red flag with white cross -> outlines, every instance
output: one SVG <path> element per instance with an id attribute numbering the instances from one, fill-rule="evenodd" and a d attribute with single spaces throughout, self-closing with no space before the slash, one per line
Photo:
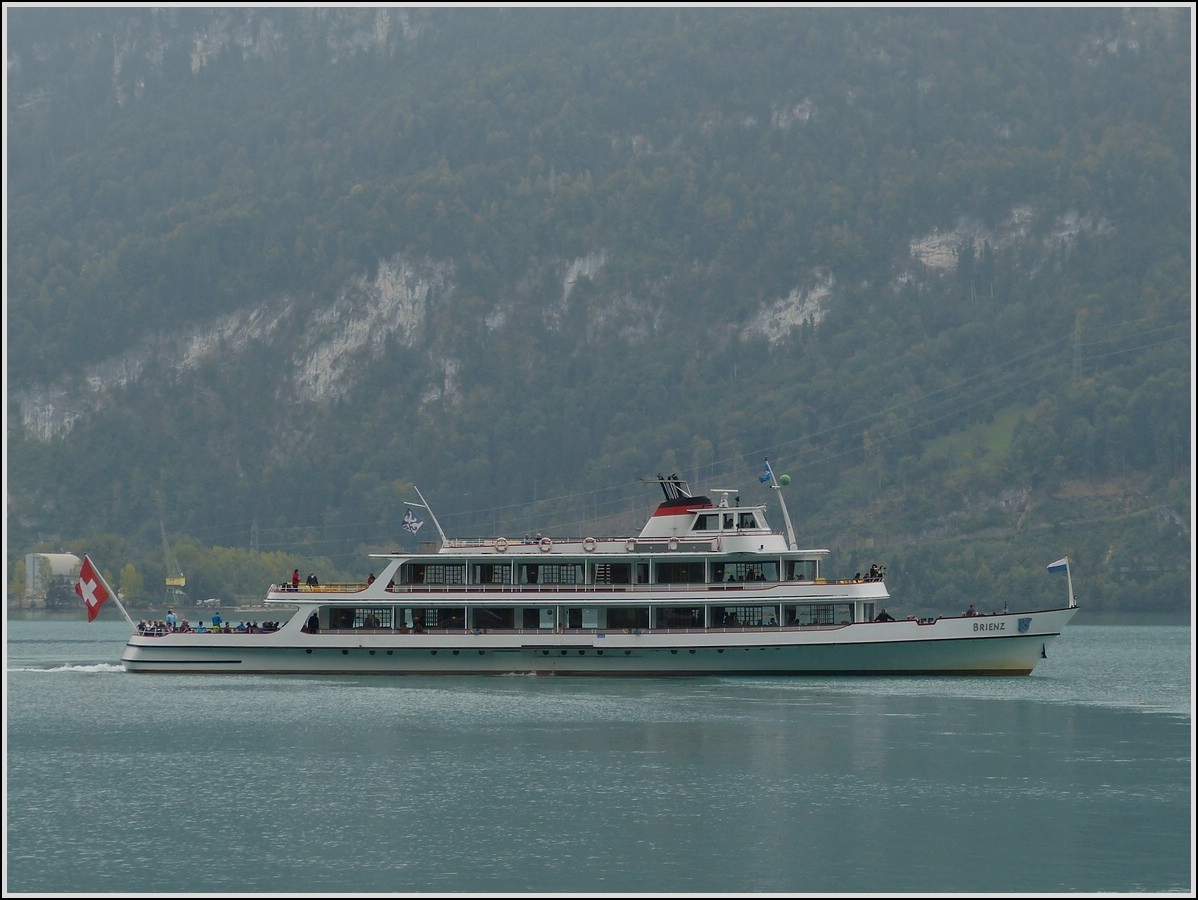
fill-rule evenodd
<path id="1" fill-rule="evenodd" d="M 89 623 L 96 618 L 102 605 L 109 598 L 109 591 L 102 577 L 89 558 L 85 555 L 78 581 L 75 586 L 75 592 L 84 602 L 87 608 L 88 619 Z"/>

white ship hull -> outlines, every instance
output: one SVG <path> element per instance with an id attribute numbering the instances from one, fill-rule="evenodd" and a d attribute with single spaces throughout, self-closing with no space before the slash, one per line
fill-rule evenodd
<path id="1" fill-rule="evenodd" d="M 521 674 L 603 676 L 800 675 L 1029 675 L 1077 610 L 1065 609 L 1017 614 L 942 619 L 926 623 L 907 621 L 828 626 L 664 632 L 604 631 L 577 633 L 339 633 L 306 634 L 295 623 L 271 634 L 207 634 L 133 635 L 121 659 L 128 671 L 141 673 L 242 674 L 442 675 L 461 674 L 488 675 Z"/>

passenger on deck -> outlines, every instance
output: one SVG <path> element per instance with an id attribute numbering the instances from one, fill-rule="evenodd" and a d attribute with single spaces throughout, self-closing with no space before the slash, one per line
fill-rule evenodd
<path id="1" fill-rule="evenodd" d="M 294 569 L 291 578 L 292 590 L 298 590 L 300 582 L 300 575 L 298 569 Z"/>
<path id="2" fill-rule="evenodd" d="M 970 617 L 978 616 L 979 614 L 976 610 L 974 604 L 971 603 L 963 615 Z"/>
<path id="3" fill-rule="evenodd" d="M 369 587 L 375 580 L 375 576 L 372 571 L 368 576 L 366 583 Z"/>
<path id="4" fill-rule="evenodd" d="M 313 572 L 309 572 L 306 583 L 310 587 L 314 587 L 319 585 L 318 579 Z"/>
<path id="5" fill-rule="evenodd" d="M 877 622 L 891 622 L 895 621 L 894 617 L 888 613 L 884 607 L 876 617 L 874 621 Z"/>

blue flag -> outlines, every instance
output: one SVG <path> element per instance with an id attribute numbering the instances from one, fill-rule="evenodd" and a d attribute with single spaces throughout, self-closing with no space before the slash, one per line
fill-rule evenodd
<path id="1" fill-rule="evenodd" d="M 768 461 L 765 462 L 765 471 L 759 478 L 759 483 L 767 483 L 771 481 L 772 477 L 772 473 Z"/>
<path id="2" fill-rule="evenodd" d="M 411 509 L 408 509 L 403 518 L 402 527 L 410 533 L 415 534 L 423 524 L 423 521 L 418 519 L 413 513 Z"/>
<path id="3" fill-rule="evenodd" d="M 1047 567 L 1049 572 L 1058 572 L 1067 571 L 1068 565 L 1068 557 L 1065 557 L 1051 564 Z"/>

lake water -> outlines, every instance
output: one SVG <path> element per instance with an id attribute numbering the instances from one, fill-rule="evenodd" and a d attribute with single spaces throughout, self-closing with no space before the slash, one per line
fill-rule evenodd
<path id="1" fill-rule="evenodd" d="M 418 893 L 869 893 L 1193 893 L 1193 651 L 1190 627 L 1073 626 L 1058 640 L 1032 676 L 1008 678 L 730 678 L 672 679 L 130 676 L 118 664 L 128 626 L 120 621 L 9 620 L 6 630 L 6 893 Z"/>

